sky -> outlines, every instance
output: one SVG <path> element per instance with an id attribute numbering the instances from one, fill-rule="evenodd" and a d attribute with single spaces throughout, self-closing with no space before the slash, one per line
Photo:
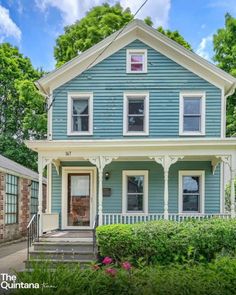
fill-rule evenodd
<path id="1" fill-rule="evenodd" d="M 55 68 L 55 61 L 53 55 L 53 49 L 55 45 L 56 39 L 64 31 L 64 27 L 71 24 L 85 16 L 86 12 L 94 6 L 107 2 L 113 4 L 119 1 L 113 0 L 0 0 L 0 42 L 8 42 L 18 47 L 23 54 L 29 57 L 36 68 L 41 68 L 47 72 Z M 183 37 L 190 43 L 195 52 L 212 62 L 213 52 L 212 39 L 214 34 L 220 28 L 224 27 L 224 16 L 228 11 L 232 16 L 236 17 L 236 0 L 148 0 L 147 4 L 144 6 L 137 16 L 140 20 L 150 15 L 154 23 L 154 27 L 162 25 L 165 29 L 178 30 Z M 137 9 L 145 0 L 120 0 L 122 7 L 129 7 L 134 14 Z"/>

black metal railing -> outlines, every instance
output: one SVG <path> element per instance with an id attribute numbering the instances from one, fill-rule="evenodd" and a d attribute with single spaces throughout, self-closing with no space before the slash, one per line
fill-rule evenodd
<path id="1" fill-rule="evenodd" d="M 29 260 L 29 256 L 30 248 L 33 242 L 39 240 L 39 221 L 40 215 L 38 214 L 34 214 L 31 219 L 27 227 L 27 260 Z"/>
<path id="2" fill-rule="evenodd" d="M 95 255 L 96 245 L 96 229 L 98 225 L 98 215 L 96 215 L 94 220 L 93 227 L 93 251 Z"/>

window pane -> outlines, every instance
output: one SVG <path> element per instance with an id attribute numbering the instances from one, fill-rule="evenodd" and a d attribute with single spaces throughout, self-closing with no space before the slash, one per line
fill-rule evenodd
<path id="1" fill-rule="evenodd" d="M 132 62 L 137 63 L 142 63 L 144 60 L 144 55 L 142 54 L 132 54 L 131 57 L 131 63 L 134 63 Z"/>
<path id="2" fill-rule="evenodd" d="M 143 211 L 143 195 L 141 194 L 129 195 L 128 193 L 127 200 L 127 210 L 130 211 Z"/>
<path id="3" fill-rule="evenodd" d="M 142 114 L 140 115 L 144 114 L 144 99 L 134 100 L 136 99 L 129 99 L 128 104 L 129 102 L 129 114 L 139 114 L 137 115 Z"/>
<path id="4" fill-rule="evenodd" d="M 88 99 L 73 99 L 73 115 L 83 115 L 88 114 Z"/>
<path id="5" fill-rule="evenodd" d="M 73 119 L 73 131 L 89 131 L 89 117 L 87 116 L 74 116 Z"/>
<path id="6" fill-rule="evenodd" d="M 183 195 L 183 211 L 190 211 L 199 212 L 199 195 Z"/>
<path id="7" fill-rule="evenodd" d="M 201 106 L 201 98 L 184 98 L 184 114 L 200 114 L 201 112 L 200 108 Z"/>
<path id="8" fill-rule="evenodd" d="M 144 117 L 142 116 L 129 116 L 128 119 L 128 131 L 144 131 Z"/>
<path id="9" fill-rule="evenodd" d="M 6 180 L 6 188 L 5 207 L 5 220 L 6 224 L 16 223 L 17 222 L 18 208 L 18 177 L 12 175 L 8 175 L 7 173 Z"/>
<path id="10" fill-rule="evenodd" d="M 143 69 L 143 64 L 131 64 L 131 70 L 133 73 L 133 71 L 135 72 L 138 71 L 136 72 L 141 71 L 142 73 Z"/>
<path id="11" fill-rule="evenodd" d="M 193 116 L 195 117 L 189 116 L 184 116 L 184 131 L 199 131 L 200 133 L 201 129 L 201 120 L 200 116 Z"/>
<path id="12" fill-rule="evenodd" d="M 144 180 L 144 176 L 128 176 L 127 180 L 128 184 L 128 193 L 143 193 L 143 186 Z"/>
<path id="13" fill-rule="evenodd" d="M 198 176 L 183 176 L 183 193 L 199 193 L 200 191 L 200 177 Z"/>

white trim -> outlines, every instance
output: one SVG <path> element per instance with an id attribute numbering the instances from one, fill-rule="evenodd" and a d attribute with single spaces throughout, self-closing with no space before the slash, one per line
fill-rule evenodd
<path id="1" fill-rule="evenodd" d="M 52 193 L 52 163 L 51 163 L 47 165 L 47 202 L 46 206 L 47 210 L 46 211 L 47 213 L 51 213 L 51 209 Z"/>
<path id="2" fill-rule="evenodd" d="M 62 167 L 62 188 L 61 205 L 62 215 L 61 228 L 64 229 L 91 229 L 93 225 L 94 220 L 96 213 L 97 191 L 97 168 L 95 167 Z M 67 202 L 68 176 L 69 173 L 89 173 L 91 177 L 90 186 L 90 193 L 91 191 L 90 200 L 90 226 L 68 226 L 67 223 L 67 210 L 68 206 Z"/>
<path id="3" fill-rule="evenodd" d="M 148 183 L 149 185 L 148 176 L 148 170 L 123 170 L 122 173 L 122 214 L 148 214 Z M 127 176 L 144 176 L 144 180 L 143 203 L 143 212 L 135 212 L 137 211 L 131 212 L 127 212 Z"/>
<path id="4" fill-rule="evenodd" d="M 67 111 L 67 135 L 70 136 L 79 135 L 83 136 L 92 135 L 93 133 L 93 93 L 91 92 L 68 92 Z M 84 98 L 88 98 L 89 120 L 89 130 L 87 131 L 72 131 L 72 100 L 73 98 L 80 99 Z"/>
<path id="5" fill-rule="evenodd" d="M 225 183 L 224 170 L 224 162 L 221 161 L 220 166 L 219 164 L 220 170 L 220 213 L 225 213 L 225 204 L 224 206 L 225 200 L 225 196 L 224 189 L 225 191 L 225 186 L 224 181 Z"/>
<path id="6" fill-rule="evenodd" d="M 48 103 L 48 107 L 50 107 L 48 113 L 48 130 L 47 137 L 48 135 L 48 140 L 52 140 L 52 124 L 53 108 L 53 91 L 50 91 L 50 93 Z"/>
<path id="7" fill-rule="evenodd" d="M 139 92 L 136 91 L 132 92 L 124 92 L 123 105 L 123 136 L 145 136 L 149 135 L 149 92 Z M 137 99 L 145 97 L 144 100 L 144 131 L 142 132 L 136 131 L 138 132 L 129 132 L 128 129 L 128 100 L 129 96 L 136 97 L 137 97 Z"/>
<path id="8" fill-rule="evenodd" d="M 203 136 L 205 135 L 205 131 L 206 109 L 206 94 L 203 90 L 202 92 L 196 91 L 181 91 L 179 95 L 179 135 L 182 136 Z M 192 98 L 201 97 L 201 130 L 200 132 L 186 131 L 183 130 L 183 125 L 184 107 L 184 97 Z"/>
<path id="9" fill-rule="evenodd" d="M 223 87 L 221 90 L 221 138 L 225 138 L 226 136 L 226 104 L 227 98 L 226 100 L 225 91 Z"/>
<path id="10" fill-rule="evenodd" d="M 179 199 L 178 210 L 179 214 L 183 213 L 184 214 L 188 214 L 199 213 L 204 214 L 205 208 L 205 171 L 203 170 L 179 170 L 179 176 L 178 183 L 179 187 L 178 194 L 178 201 Z M 182 180 L 183 180 L 183 176 L 199 176 L 200 178 L 200 204 L 199 209 L 200 207 L 200 212 L 183 212 L 183 197 L 182 193 L 183 189 L 183 185 Z"/>
<path id="11" fill-rule="evenodd" d="M 126 73 L 138 74 L 141 73 L 147 73 L 147 49 L 127 49 L 126 52 Z M 144 56 L 144 60 L 142 64 L 143 64 L 143 70 L 141 71 L 132 71 L 131 68 L 131 55 L 134 54 L 139 54 Z"/>

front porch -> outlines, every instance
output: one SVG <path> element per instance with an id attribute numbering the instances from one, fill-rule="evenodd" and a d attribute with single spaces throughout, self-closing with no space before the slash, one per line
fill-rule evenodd
<path id="1" fill-rule="evenodd" d="M 232 140 L 207 140 L 195 139 L 183 140 L 156 141 L 152 140 L 142 141 L 135 140 L 119 141 L 83 141 L 63 142 L 63 146 L 58 142 L 48 141 L 27 144 L 39 153 L 39 174 L 42 175 L 44 168 L 48 165 L 48 184 L 49 188 L 47 226 L 43 222 L 41 190 L 39 190 L 39 213 L 42 217 L 40 225 L 40 235 L 44 232 L 45 228 L 56 229 L 81 229 L 80 223 L 69 225 L 69 213 L 73 208 L 68 211 L 68 174 L 92 173 L 90 177 L 90 189 L 89 218 L 84 228 L 93 229 L 95 222 L 95 217 L 98 216 L 98 224 L 128 223 L 143 222 L 163 219 L 180 221 L 190 218 L 202 219 L 216 216 L 224 218 L 235 217 L 235 195 L 234 186 L 231 185 L 231 212 L 224 212 L 224 194 L 225 184 L 223 180 L 223 168 L 226 164 L 230 169 L 232 185 L 236 169 L 235 144 Z M 180 199 L 181 192 L 179 183 L 180 171 L 190 171 L 195 178 L 201 177 L 203 185 L 199 185 L 199 192 L 194 193 L 204 196 L 199 200 L 198 210 L 184 212 Z M 133 171 L 140 175 L 148 174 L 148 184 L 146 188 L 147 202 L 143 193 L 143 204 L 139 209 L 138 200 L 136 205 L 127 205 L 127 200 L 122 199 L 130 192 L 124 193 L 124 183 L 122 179 L 123 171 Z M 133 206 L 133 212 L 129 212 L 127 206 Z M 50 225 L 50 215 L 54 225 Z M 57 215 L 57 220 L 55 223 L 55 215 Z M 137 206 L 138 212 L 134 211 Z"/>

